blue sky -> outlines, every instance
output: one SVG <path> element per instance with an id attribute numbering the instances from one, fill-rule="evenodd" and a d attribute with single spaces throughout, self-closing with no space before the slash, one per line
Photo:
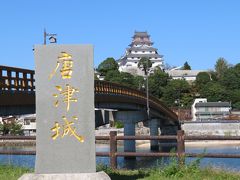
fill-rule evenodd
<path id="1" fill-rule="evenodd" d="M 164 55 L 165 64 L 180 66 L 187 60 L 193 69 L 213 69 L 216 61 L 218 57 L 224 57 L 231 64 L 240 63 L 240 1 L 236 0 L 180 0 L 150 0 L 146 1 L 140 0 L 123 0 L 119 1 L 109 0 L 89 0 L 85 1 L 75 0 L 42 0 L 37 1 L 25 0 L 19 1 L 8 0 L 6 1 L 1 1 L 0 22 L 0 37 L 1 41 L 0 46 L 1 57 L 0 61 L 0 65 L 12 66 L 25 68 L 34 69 L 34 59 L 32 49 L 34 44 L 43 44 L 43 29 L 46 28 L 48 33 L 58 33 L 58 44 L 93 44 L 95 49 L 94 56 L 94 62 L 95 66 L 108 57 L 113 57 L 117 59 L 124 54 L 125 48 L 130 44 L 134 31 L 148 31 L 154 43 L 154 47 L 158 48 L 158 53 Z"/>

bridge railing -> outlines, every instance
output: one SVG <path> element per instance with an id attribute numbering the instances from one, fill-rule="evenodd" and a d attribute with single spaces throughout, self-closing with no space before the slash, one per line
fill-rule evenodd
<path id="1" fill-rule="evenodd" d="M 33 91 L 35 90 L 34 81 L 34 71 L 25 69 L 16 68 L 12 67 L 0 66 L 0 90 L 5 91 Z"/>
<path id="2" fill-rule="evenodd" d="M 11 67 L 4 66 L 0 66 L 0 91 L 22 92 L 33 92 L 35 91 L 34 76 L 34 72 L 35 71 L 26 69 Z M 115 95 L 128 96 L 134 98 L 136 98 L 142 101 L 146 102 L 146 93 L 129 87 L 110 82 L 96 80 L 95 83 L 95 94 L 106 94 Z M 169 117 L 173 120 L 178 120 L 177 115 L 173 112 L 158 99 L 153 96 L 149 95 L 149 101 L 150 107 L 159 110 Z"/>
<path id="3" fill-rule="evenodd" d="M 104 81 L 95 80 L 95 93 L 98 94 L 105 94 L 120 95 L 132 97 L 139 99 L 142 99 L 145 103 L 147 99 L 146 95 L 146 92 L 138 90 L 125 86 L 110 82 Z M 150 106 L 154 107 L 157 109 L 161 109 L 161 111 L 168 115 L 172 120 L 176 120 L 178 119 L 176 114 L 169 109 L 166 105 L 157 98 L 151 95 L 149 97 L 149 102 Z"/>
<path id="4" fill-rule="evenodd" d="M 185 144 L 186 140 L 196 141 L 203 140 L 214 140 L 223 141 L 232 140 L 236 140 L 240 141 L 240 136 L 200 136 L 202 137 L 196 136 L 185 136 L 183 130 L 178 130 L 177 135 L 151 136 L 117 136 L 117 131 L 111 131 L 109 136 L 96 136 L 95 139 L 98 140 L 108 140 L 110 148 L 109 152 L 96 152 L 96 156 L 102 156 L 109 157 L 110 165 L 113 168 L 117 168 L 117 157 L 177 157 L 178 159 L 179 165 L 183 165 L 185 162 L 185 157 L 220 158 L 240 158 L 240 154 L 234 154 L 212 153 L 185 153 Z M 177 144 L 176 152 L 156 152 L 158 151 L 150 152 L 119 152 L 117 146 L 117 141 L 121 140 L 160 140 L 158 141 L 164 140 L 164 142 L 171 140 L 176 140 Z M 0 150 L 0 154 L 11 155 L 35 155 L 37 151 L 24 151 L 4 150 Z M 27 136 L 0 136 L 0 140 L 34 140 L 37 138 L 32 136 L 25 137 Z"/>

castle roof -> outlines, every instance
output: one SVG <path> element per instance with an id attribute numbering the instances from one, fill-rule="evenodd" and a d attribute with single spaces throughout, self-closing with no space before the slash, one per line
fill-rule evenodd
<path id="1" fill-rule="evenodd" d="M 151 58 L 161 58 L 164 56 L 157 54 L 131 54 L 131 53 L 127 55 L 127 58 L 133 58 L 131 57 L 135 58 L 140 57 L 140 58 L 144 57 Z"/>
<path id="2" fill-rule="evenodd" d="M 141 46 L 139 47 L 135 47 L 127 48 L 127 50 L 134 51 L 157 51 L 157 49 L 152 47 Z"/>
<path id="3" fill-rule="evenodd" d="M 138 37 L 150 37 L 150 35 L 148 35 L 147 31 L 143 32 L 139 32 L 135 31 L 133 38 Z"/>

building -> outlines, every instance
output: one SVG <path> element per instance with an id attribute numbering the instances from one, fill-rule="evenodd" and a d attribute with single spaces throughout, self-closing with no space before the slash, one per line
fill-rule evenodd
<path id="1" fill-rule="evenodd" d="M 231 104 L 228 102 L 207 102 L 207 99 L 205 98 L 196 98 L 194 102 L 191 109 L 192 113 L 192 117 L 193 117 L 192 121 L 196 121 L 213 120 L 224 119 L 229 117 L 231 108 Z"/>
<path id="2" fill-rule="evenodd" d="M 24 135 L 29 136 L 36 136 L 36 114 L 27 114 L 29 115 L 24 115 L 20 116 L 17 120 L 18 123 L 22 125 L 22 128 L 24 132 Z"/>
<path id="3" fill-rule="evenodd" d="M 36 136 L 36 114 L 26 114 L 28 115 L 12 116 L 4 117 L 0 117 L 0 124 L 7 124 L 16 123 L 21 125 L 24 135 L 29 136 Z"/>
<path id="4" fill-rule="evenodd" d="M 149 70 L 152 71 L 157 67 L 161 68 L 162 69 L 164 68 L 163 57 L 163 56 L 158 54 L 157 49 L 153 47 L 153 43 L 150 39 L 150 34 L 149 36 L 147 32 L 137 32 L 135 31 L 134 35 L 132 38 L 132 43 L 129 45 L 130 47 L 126 49 L 125 55 L 121 57 L 118 61 L 119 67 L 119 71 L 122 72 L 128 72 L 134 75 L 138 74 L 139 75 L 144 75 L 142 71 L 138 68 L 138 64 L 141 58 L 143 57 L 147 57 L 152 63 L 152 68 Z"/>
<path id="5" fill-rule="evenodd" d="M 171 75 L 172 79 L 184 79 L 189 82 L 191 82 L 195 81 L 198 74 L 198 73 L 203 72 L 207 72 L 203 70 L 177 70 L 173 69 L 175 70 L 166 70 L 165 72 L 169 74 L 170 77 Z"/>

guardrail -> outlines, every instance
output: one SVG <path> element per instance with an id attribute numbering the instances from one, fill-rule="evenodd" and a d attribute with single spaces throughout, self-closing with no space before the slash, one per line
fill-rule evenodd
<path id="1" fill-rule="evenodd" d="M 128 96 L 133 98 L 140 99 L 143 101 L 145 106 L 146 102 L 146 92 L 138 90 L 125 86 L 110 82 L 104 81 L 95 80 L 95 95 L 100 94 L 117 95 L 124 96 Z M 165 114 L 173 120 L 178 121 L 178 118 L 176 114 L 172 111 L 161 101 L 157 98 L 151 95 L 149 97 L 149 101 L 150 107 L 159 110 Z"/>
<path id="2" fill-rule="evenodd" d="M 0 66 L 0 90 L 9 91 L 34 91 L 35 88 L 34 83 L 34 72 L 33 70 L 23 69 L 11 67 L 4 66 Z"/>
<path id="3" fill-rule="evenodd" d="M 16 93 L 19 92 L 23 93 L 24 92 L 29 92 L 34 93 L 35 89 L 35 81 L 34 77 L 35 71 L 26 69 L 11 67 L 4 66 L 0 66 L 0 91 L 5 92 L 3 91 L 8 91 Z M 134 98 L 141 100 L 141 102 L 144 102 L 144 107 L 146 104 L 146 93 L 142 91 L 115 83 L 104 81 L 95 80 L 95 85 L 94 92 L 95 90 L 95 95 L 103 95 L 101 94 L 110 95 L 117 95 Z M 157 98 L 153 97 L 155 96 L 150 95 L 149 97 L 149 101 L 150 107 L 151 108 L 159 110 L 172 120 L 178 121 L 177 115 L 173 112 Z"/>
<path id="4" fill-rule="evenodd" d="M 177 157 L 180 165 L 184 164 L 184 157 L 197 157 L 202 156 L 200 157 L 215 158 L 240 158 L 240 154 L 229 154 L 209 153 L 205 153 L 201 154 L 197 153 L 185 153 L 185 141 L 188 140 L 196 141 L 203 140 L 240 140 L 240 136 L 213 136 L 204 136 L 200 137 L 196 136 L 185 136 L 183 130 L 179 130 L 176 136 L 117 136 L 117 131 L 111 131 L 109 136 L 96 136 L 95 139 L 98 140 L 109 140 L 110 150 L 109 152 L 96 152 L 96 156 L 104 156 L 109 157 L 110 163 L 111 168 L 117 168 L 117 157 L 173 157 L 173 156 Z M 117 147 L 117 141 L 120 140 L 173 140 L 177 140 L 177 151 L 173 153 L 167 152 L 118 152 Z M 0 136 L 0 140 L 35 140 L 37 137 L 15 136 Z M 34 151 L 0 151 L 0 154 L 4 154 L 11 155 L 9 154 L 18 155 L 34 155 L 37 153 Z"/>

